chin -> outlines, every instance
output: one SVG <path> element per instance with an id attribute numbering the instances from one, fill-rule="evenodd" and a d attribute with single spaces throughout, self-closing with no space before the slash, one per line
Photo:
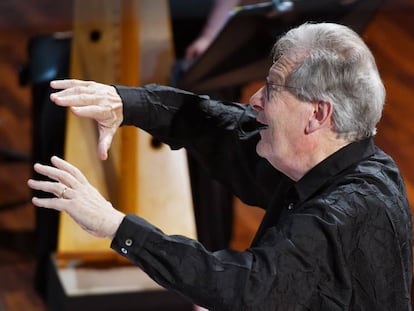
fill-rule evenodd
<path id="1" fill-rule="evenodd" d="M 261 139 L 257 144 L 256 147 L 256 152 L 259 156 L 264 158 L 266 157 L 265 146 L 262 141 Z"/>

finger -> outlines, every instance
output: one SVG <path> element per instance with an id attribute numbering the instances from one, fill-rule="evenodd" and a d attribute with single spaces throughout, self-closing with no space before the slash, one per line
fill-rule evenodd
<path id="1" fill-rule="evenodd" d="M 62 79 L 60 80 L 54 80 L 50 82 L 50 84 L 51 88 L 56 89 L 64 89 L 81 86 L 87 86 L 91 84 L 91 81 L 87 81 L 75 79 Z"/>
<path id="2" fill-rule="evenodd" d="M 68 172 L 52 166 L 36 163 L 34 166 L 34 170 L 38 173 L 51 179 L 59 182 L 68 186 L 72 188 L 74 188 L 78 183 L 77 179 Z"/>
<path id="3" fill-rule="evenodd" d="M 69 179 L 72 178 L 78 182 L 82 183 L 83 184 L 89 181 L 87 179 L 84 175 L 79 169 L 70 163 L 64 160 L 57 156 L 52 156 L 51 159 L 52 164 L 58 169 L 67 173 L 70 175 Z M 68 185 L 72 188 L 76 188 L 76 182 L 72 184 L 64 183 L 64 184 Z"/>
<path id="4" fill-rule="evenodd" d="M 70 87 L 68 87 L 52 93 L 52 95 L 56 97 L 60 97 L 72 95 L 77 95 L 85 93 L 87 94 L 91 94 L 96 93 L 96 90 L 99 85 L 98 83 L 81 81 L 80 83 L 74 84 Z"/>
<path id="5" fill-rule="evenodd" d="M 89 89 L 85 88 L 86 89 L 80 88 L 75 88 L 69 89 L 55 93 L 50 94 L 50 100 L 56 104 L 60 106 L 67 107 L 73 106 L 78 107 L 92 105 L 98 105 L 100 99 L 96 95 L 96 94 Z"/>
<path id="6" fill-rule="evenodd" d="M 41 198 L 33 197 L 32 199 L 32 203 L 36 206 L 61 211 L 65 211 L 69 205 L 67 204 L 71 204 L 66 200 L 60 200 L 57 198 Z"/>
<path id="7" fill-rule="evenodd" d="M 68 199 L 72 198 L 73 193 L 73 190 L 65 185 L 60 183 L 40 180 L 28 179 L 27 184 L 31 189 L 41 191 L 52 194 L 56 197 L 59 198 Z"/>
<path id="8" fill-rule="evenodd" d="M 58 183 L 49 181 L 43 181 L 31 179 L 30 178 L 27 182 L 28 186 L 32 189 L 34 190 L 38 190 L 54 194 L 56 196 L 64 190 L 62 189 L 59 190 L 56 185 L 58 185 Z"/>
<path id="9" fill-rule="evenodd" d="M 98 155 L 101 160 L 106 160 L 108 157 L 108 151 L 110 148 L 115 132 L 111 133 L 113 132 L 106 131 L 101 133 L 99 138 L 98 149 Z"/>
<path id="10" fill-rule="evenodd" d="M 99 145 L 98 148 L 98 156 L 100 160 L 104 161 L 108 159 L 108 149 L 104 148 Z"/>

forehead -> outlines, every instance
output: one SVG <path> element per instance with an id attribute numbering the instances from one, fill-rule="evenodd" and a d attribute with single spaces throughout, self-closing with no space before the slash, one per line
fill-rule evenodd
<path id="1" fill-rule="evenodd" d="M 292 65 L 288 58 L 284 57 L 277 59 L 273 64 L 269 70 L 269 72 L 268 77 L 271 82 L 283 84 L 286 78 L 294 67 Z"/>
<path id="2" fill-rule="evenodd" d="M 268 76 L 270 81 L 277 83 L 284 83 L 286 79 L 293 69 L 299 65 L 300 61 L 304 57 L 303 53 L 292 52 L 282 56 L 275 60 L 272 66 L 270 67 Z"/>

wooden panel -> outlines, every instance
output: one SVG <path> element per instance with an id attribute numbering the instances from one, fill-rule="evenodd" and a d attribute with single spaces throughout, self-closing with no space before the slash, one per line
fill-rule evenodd
<path id="1" fill-rule="evenodd" d="M 94 122 L 69 115 L 68 124 L 65 158 L 79 167 L 104 196 L 123 212 L 139 214 L 168 233 L 183 234 L 195 238 L 195 227 L 193 215 L 191 192 L 185 151 L 172 151 L 165 145 L 155 144 L 152 138 L 142 131 L 131 127 L 125 127 L 120 130 L 111 148 L 110 157 L 104 164 L 96 156 L 97 136 Z M 174 59 L 172 44 L 168 4 L 166 0 L 124 1 L 106 1 L 104 6 L 100 0 L 85 2 L 80 0 L 75 8 L 72 73 L 73 77 L 113 84 L 134 85 L 149 83 L 168 83 L 168 78 Z M 67 215 L 62 215 L 59 233 L 59 252 L 108 251 L 108 241 L 91 237 L 80 229 Z"/>
<path id="2" fill-rule="evenodd" d="M 138 142 L 139 155 L 138 160 L 138 178 L 140 186 L 138 198 L 139 215 L 161 228 L 165 232 L 171 234 L 181 234 L 195 238 L 196 234 L 186 154 L 184 150 L 172 151 L 165 144 L 157 145 L 150 136 L 143 131 L 139 131 L 140 135 Z M 172 45 L 169 7 L 165 0 L 140 0 L 140 52 L 141 84 L 153 83 L 168 84 L 168 80 L 174 60 L 173 43 Z"/>
<path id="3" fill-rule="evenodd" d="M 93 80 L 105 83 L 116 83 L 119 76 L 119 68 L 121 40 L 121 5 L 116 1 L 107 1 L 103 4 L 99 1 L 86 1 L 79 0 L 74 2 L 74 16 L 71 58 L 71 76 L 78 79 Z M 92 184 L 110 201 L 117 205 L 117 199 L 116 192 L 111 192 L 114 188 L 110 182 L 118 182 L 119 168 L 119 156 L 111 156 L 109 162 L 105 164 L 113 169 L 105 171 L 103 163 L 97 157 L 98 136 L 95 122 L 91 120 L 78 118 L 69 112 L 68 116 L 65 143 L 65 158 L 79 168 L 87 177 Z M 79 228 L 75 222 L 67 215 L 62 213 L 60 218 L 58 246 L 58 252 L 100 251 L 107 252 L 110 242 L 104 239 L 94 238 Z M 112 154 L 118 154 L 122 147 L 121 143 L 114 143 Z M 118 137 L 122 134 L 118 133 Z"/>
<path id="4" fill-rule="evenodd" d="M 414 96 L 414 60 L 413 56 L 414 46 L 414 29 L 412 25 L 414 13 L 414 2 L 409 0 L 386 0 L 364 33 L 364 38 L 372 50 L 376 59 L 378 67 L 386 88 L 387 94 L 386 103 L 382 119 L 379 124 L 376 139 L 377 144 L 393 157 L 399 166 L 406 183 L 409 200 L 412 210 L 414 205 L 414 165 L 412 159 L 414 151 L 414 108 L 412 104 Z"/>

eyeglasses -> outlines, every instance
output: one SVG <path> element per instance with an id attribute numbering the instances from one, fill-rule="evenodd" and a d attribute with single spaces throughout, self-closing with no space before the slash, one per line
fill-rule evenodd
<path id="1" fill-rule="evenodd" d="M 266 79 L 264 87 L 264 97 L 267 103 L 270 101 L 271 97 L 271 93 L 272 91 L 276 91 L 277 93 L 281 93 L 283 90 L 288 89 L 293 90 L 297 90 L 300 88 L 290 86 L 286 86 L 286 85 L 269 82 L 268 79 Z"/>

